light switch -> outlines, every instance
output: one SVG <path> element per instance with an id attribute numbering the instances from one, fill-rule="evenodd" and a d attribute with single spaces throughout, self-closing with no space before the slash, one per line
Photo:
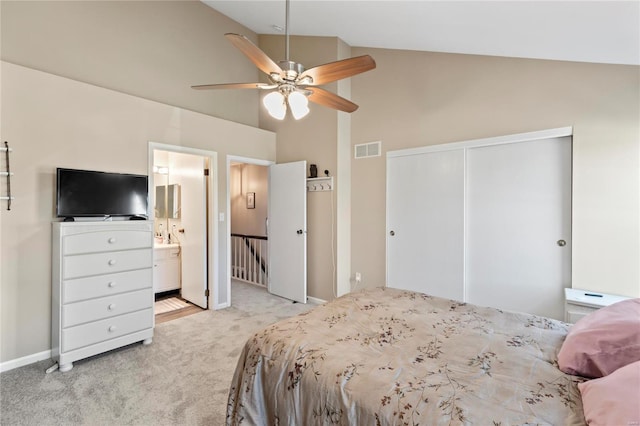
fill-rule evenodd
<path id="1" fill-rule="evenodd" d="M 225 214 L 223 213 L 219 213 L 219 222 L 224 222 L 225 218 Z"/>

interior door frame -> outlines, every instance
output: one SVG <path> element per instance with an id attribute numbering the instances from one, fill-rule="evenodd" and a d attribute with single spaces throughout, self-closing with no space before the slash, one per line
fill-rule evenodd
<path id="1" fill-rule="evenodd" d="M 207 309 L 221 309 L 217 303 L 217 297 L 219 286 L 218 271 L 219 273 L 219 250 L 217 249 L 219 240 L 218 223 L 216 217 L 218 210 L 218 164 L 217 159 L 218 153 L 213 151 L 149 141 L 148 146 L 148 162 L 149 190 L 148 217 L 153 218 L 153 207 L 155 204 L 155 190 L 150 189 L 155 187 L 154 182 L 153 164 L 154 152 L 156 150 L 187 154 L 202 156 L 208 159 L 210 169 L 208 179 L 207 192 L 208 202 L 206 206 L 207 210 L 206 217 L 208 233 L 207 238 L 207 250 L 208 254 L 206 262 L 207 266 L 207 277 L 209 294 L 207 302 Z"/>
<path id="2" fill-rule="evenodd" d="M 390 158 L 437 152 L 464 149 L 466 158 L 466 150 L 470 148 L 487 147 L 487 146 L 534 141 L 544 139 L 557 138 L 569 136 L 573 137 L 573 129 L 571 125 L 566 127 L 556 128 L 538 131 L 478 139 L 456 142 L 433 145 L 392 151 L 388 151 L 386 155 L 386 161 L 388 165 Z M 389 223 L 389 204 L 385 206 L 385 288 L 389 279 L 389 234 L 392 224 Z M 464 299 L 467 300 L 466 275 L 466 250 L 465 250 L 463 262 L 465 282 L 463 284 L 463 291 Z M 465 247 L 466 245 L 466 219 L 465 217 L 463 234 Z M 389 178 L 387 175 L 386 180 L 386 191 L 388 194 L 389 188 Z M 573 211 L 571 211 L 571 222 L 573 222 Z M 571 197 L 573 200 L 573 188 L 572 186 Z M 573 158 L 571 161 L 573 167 Z M 573 249 L 571 246 L 572 252 L 573 257 Z"/>
<path id="3" fill-rule="evenodd" d="M 228 301 L 223 307 L 231 306 L 231 196 L 230 192 L 231 186 L 230 182 L 231 168 L 231 163 L 238 163 L 249 164 L 267 167 L 276 163 L 275 161 L 232 155 L 227 155 L 226 170 L 226 229 L 225 234 L 227 246 L 226 251 L 227 252 L 226 267 L 226 282 Z"/>

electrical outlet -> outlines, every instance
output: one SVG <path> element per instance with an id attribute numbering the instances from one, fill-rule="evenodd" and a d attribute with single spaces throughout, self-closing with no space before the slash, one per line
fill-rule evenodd
<path id="1" fill-rule="evenodd" d="M 356 283 L 360 283 L 362 280 L 362 276 L 360 272 L 356 272 L 355 275 L 355 281 Z"/>

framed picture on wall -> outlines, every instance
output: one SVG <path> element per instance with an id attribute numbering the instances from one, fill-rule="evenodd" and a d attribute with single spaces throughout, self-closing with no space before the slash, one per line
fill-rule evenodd
<path id="1" fill-rule="evenodd" d="M 249 209 L 255 209 L 255 192 L 248 192 L 246 198 L 246 208 Z"/>

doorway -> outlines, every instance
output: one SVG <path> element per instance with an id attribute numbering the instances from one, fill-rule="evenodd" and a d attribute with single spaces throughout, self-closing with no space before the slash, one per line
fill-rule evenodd
<path id="1" fill-rule="evenodd" d="M 244 286 L 248 284 L 259 288 L 266 293 L 268 285 L 269 273 L 268 228 L 269 172 L 269 167 L 273 162 L 242 157 L 227 156 L 227 206 L 229 246 L 227 251 L 229 263 L 228 270 L 228 294 L 233 295 L 232 289 Z M 232 295 L 228 300 L 232 301 Z"/>
<path id="2" fill-rule="evenodd" d="M 154 218 L 154 266 L 153 273 L 154 291 L 156 298 L 156 322 L 162 322 L 210 308 L 210 288 L 215 289 L 214 271 L 215 257 L 212 243 L 216 225 L 210 218 L 214 201 L 212 195 L 216 192 L 211 165 L 215 164 L 215 153 L 184 147 L 149 143 L 149 196 L 151 209 L 150 216 Z"/>
<path id="3" fill-rule="evenodd" d="M 273 162 L 242 157 L 227 156 L 227 215 L 230 219 L 227 223 L 228 247 L 227 290 L 231 301 L 232 289 L 231 285 L 234 269 L 242 271 L 251 268 L 245 275 L 251 277 L 252 271 L 260 271 L 266 266 L 267 272 L 266 289 L 269 293 L 301 303 L 307 303 L 307 274 L 306 251 L 307 232 L 306 217 L 306 161 L 277 164 Z M 259 196 L 264 199 L 267 216 L 257 217 L 254 229 L 263 229 L 267 238 L 267 251 L 266 262 L 263 256 L 256 256 L 259 245 L 252 245 L 244 241 L 239 244 L 248 250 L 247 258 L 251 260 L 254 266 L 232 265 L 235 247 L 232 248 L 231 207 L 234 202 L 231 198 L 233 192 L 232 183 L 236 188 L 240 186 L 238 181 L 242 174 L 235 172 L 236 183 L 232 175 L 232 167 L 249 167 L 261 166 L 268 170 L 268 180 L 262 195 L 250 190 L 235 191 L 240 208 L 254 209 Z"/>

